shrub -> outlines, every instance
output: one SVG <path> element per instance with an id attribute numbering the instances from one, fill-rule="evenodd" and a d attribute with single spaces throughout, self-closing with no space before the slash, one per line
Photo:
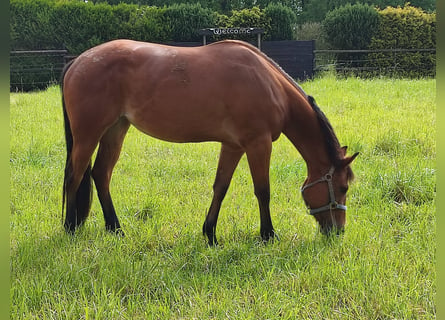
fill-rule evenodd
<path id="1" fill-rule="evenodd" d="M 160 8 L 144 6 L 137 6 L 129 12 L 128 19 L 123 19 L 120 25 L 121 31 L 116 38 L 126 38 L 139 41 L 156 42 L 161 42 L 168 38 L 171 31 L 170 29 L 164 26 L 166 8 Z"/>
<path id="2" fill-rule="evenodd" d="M 268 33 L 268 39 L 273 40 L 289 40 L 293 39 L 296 20 L 296 15 L 291 9 L 280 4 L 275 4 L 271 3 L 266 7 L 264 11 L 266 16 L 270 21 L 270 29 Z"/>
<path id="3" fill-rule="evenodd" d="M 270 31 L 270 18 L 266 16 L 265 12 L 258 7 L 254 7 L 250 9 L 244 9 L 237 11 L 232 11 L 232 14 L 230 16 L 224 15 L 218 15 L 216 22 L 217 27 L 225 28 L 248 27 L 255 27 L 264 29 L 266 36 Z M 234 36 L 226 35 L 223 37 L 213 37 L 217 40 L 227 39 L 233 38 L 240 39 L 246 41 L 252 41 L 254 38 L 250 35 L 237 35 L 232 35 Z"/>
<path id="4" fill-rule="evenodd" d="M 379 17 L 377 11 L 372 7 L 368 5 L 358 4 L 352 5 L 348 4 L 344 6 L 333 10 L 327 13 L 325 20 L 323 22 L 323 27 L 329 42 L 334 49 L 366 49 L 369 45 L 379 23 Z"/>
<path id="5" fill-rule="evenodd" d="M 199 41 L 200 37 L 197 32 L 197 30 L 214 26 L 216 22 L 216 13 L 209 9 L 204 8 L 199 4 L 178 4 L 165 8 L 163 24 L 169 34 L 167 41 Z"/>
<path id="6" fill-rule="evenodd" d="M 383 10 L 379 11 L 380 19 L 380 26 L 370 45 L 370 49 L 428 49 L 436 47 L 436 17 L 435 13 L 429 14 L 418 8 L 407 5 L 406 6 L 397 8 L 389 7 Z M 403 52 L 401 53 L 373 53 L 369 55 L 370 63 L 370 67 L 377 68 L 382 72 L 396 72 L 403 76 L 413 77 L 424 76 L 435 76 L 435 53 L 429 52 Z"/>
<path id="7" fill-rule="evenodd" d="M 269 19 L 266 15 L 265 12 L 258 7 L 254 7 L 250 9 L 244 9 L 237 11 L 232 11 L 232 14 L 229 19 L 230 23 L 229 27 L 261 27 L 267 30 L 270 29 L 270 23 Z"/>
<path id="8" fill-rule="evenodd" d="M 12 50 L 17 50 L 32 49 L 36 50 L 41 49 L 59 49 L 53 38 L 53 29 L 50 23 L 50 17 L 52 14 L 53 6 L 52 2 L 45 0 L 10 0 L 10 45 Z"/>
<path id="9" fill-rule="evenodd" d="M 68 2 L 59 2 L 54 6 L 53 13 L 50 20 L 50 24 L 54 26 L 54 37 L 61 47 L 64 46 L 71 54 L 79 54 L 87 49 L 109 40 L 117 38 L 117 33 L 120 28 L 120 22 L 114 14 L 111 6 L 103 3 L 96 4 L 73 1 Z"/>
<path id="10" fill-rule="evenodd" d="M 323 27 L 320 22 L 308 22 L 297 26 L 295 32 L 295 38 L 298 40 L 315 40 L 317 49 L 328 49 L 329 47 Z"/>

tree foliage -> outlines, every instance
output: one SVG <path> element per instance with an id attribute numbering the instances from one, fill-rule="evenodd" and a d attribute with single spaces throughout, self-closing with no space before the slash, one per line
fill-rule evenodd
<path id="1" fill-rule="evenodd" d="M 199 4 L 177 4 L 164 8 L 164 18 L 162 22 L 158 27 L 166 26 L 167 37 L 168 41 L 199 41 L 201 37 L 197 34 L 197 30 L 214 26 L 216 19 L 216 13 L 210 9 L 204 8 Z"/>
<path id="2" fill-rule="evenodd" d="M 290 9 L 282 5 L 272 4 L 263 9 L 257 6 L 240 10 L 233 10 L 227 15 L 219 13 L 198 3 L 190 4 L 176 4 L 161 7 L 121 3 L 116 5 L 111 5 L 104 2 L 99 2 L 40 0 L 10 0 L 11 11 L 10 28 L 11 49 L 15 50 L 24 49 L 57 49 L 66 48 L 71 54 L 77 54 L 93 46 L 113 39 L 122 38 L 153 42 L 192 41 L 201 41 L 197 30 L 212 27 L 256 27 L 265 29 L 265 39 L 284 40 L 293 38 L 296 19 L 295 13 Z"/>
<path id="3" fill-rule="evenodd" d="M 299 10 L 297 11 L 298 15 L 298 23 L 301 24 L 308 22 L 320 22 L 324 20 L 328 12 L 333 10 L 350 4 L 350 5 L 359 4 L 368 5 L 376 8 L 383 9 L 389 6 L 392 7 L 402 6 L 408 1 L 404 0 L 300 0 Z M 433 12 L 436 8 L 436 0 L 411 0 L 410 2 L 412 6 L 416 6 L 428 12 Z"/>
<path id="4" fill-rule="evenodd" d="M 333 10 L 328 13 L 323 23 L 324 30 L 328 40 L 334 49 L 366 49 L 368 46 L 379 24 L 379 15 L 375 9 L 368 5 L 357 4 L 353 5 L 348 4 L 344 6 Z"/>
<path id="5" fill-rule="evenodd" d="M 269 39 L 274 40 L 283 40 L 292 39 L 294 35 L 294 29 L 296 22 L 297 18 L 295 13 L 288 7 L 284 6 L 281 4 L 276 4 L 270 3 L 265 9 L 265 14 L 270 20 L 270 30 L 268 36 Z"/>
<path id="6" fill-rule="evenodd" d="M 316 39 L 318 49 L 333 48 L 337 49 L 424 48 L 436 48 L 436 20 L 434 0 L 411 0 L 412 5 L 404 5 L 405 0 L 284 0 L 278 1 L 254 0 L 118 0 L 10 0 L 10 50 L 67 49 L 70 54 L 78 54 L 93 46 L 113 39 L 124 38 L 158 43 L 190 41 L 202 41 L 197 31 L 202 28 L 215 27 L 256 27 L 265 29 L 264 40 Z M 403 62 L 397 61 L 385 54 L 377 54 L 368 56 L 377 61 L 381 69 L 392 67 L 396 64 L 416 64 L 424 67 L 426 75 L 434 74 L 435 64 L 435 53 L 416 53 L 405 54 Z M 237 39 L 252 40 L 251 36 L 238 36 Z M 415 8 L 414 4 L 425 9 Z"/>
<path id="7" fill-rule="evenodd" d="M 370 49 L 387 49 L 391 48 L 404 49 L 432 49 L 436 48 L 436 13 L 429 14 L 418 8 L 413 7 L 408 4 L 403 7 L 389 7 L 383 10 L 379 10 L 380 22 L 378 31 L 373 38 L 370 44 Z M 397 54 L 391 53 L 371 53 L 368 58 L 371 66 L 378 66 L 382 71 L 389 70 L 396 68 L 398 69 L 407 70 L 404 75 L 411 76 L 410 70 L 412 70 L 411 66 L 415 65 L 417 69 L 423 70 L 423 76 L 431 76 L 435 74 L 435 53 L 419 51 L 417 52 L 402 52 Z M 419 75 L 417 70 L 415 76 Z"/>

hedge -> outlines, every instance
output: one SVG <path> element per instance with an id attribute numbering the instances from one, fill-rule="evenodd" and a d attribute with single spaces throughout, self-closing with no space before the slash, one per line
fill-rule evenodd
<path id="1" fill-rule="evenodd" d="M 346 50 L 353 49 L 366 49 L 369 45 L 379 25 L 379 14 L 374 8 L 368 5 L 358 4 L 353 5 L 348 4 L 344 6 L 333 10 L 328 13 L 323 23 L 323 27 L 326 34 L 327 38 L 333 49 L 342 49 Z"/>
<path id="2" fill-rule="evenodd" d="M 294 38 L 294 31 L 297 18 L 296 14 L 288 7 L 284 6 L 280 4 L 275 4 L 271 3 L 264 9 L 265 16 L 269 17 L 270 21 L 270 27 L 268 36 L 270 40 L 286 40 Z"/>
<path id="3" fill-rule="evenodd" d="M 366 49 L 372 50 L 385 49 L 436 49 L 436 13 L 425 13 L 422 9 L 413 7 L 408 4 L 403 7 L 388 7 L 383 10 L 360 4 L 348 5 L 330 11 L 323 22 L 323 28 L 331 48 L 343 50 Z M 435 52 L 405 52 L 401 51 L 397 53 L 391 52 L 374 52 L 365 56 L 358 54 L 338 54 L 336 59 L 346 67 L 354 62 L 353 67 L 363 70 L 360 75 L 384 75 L 408 77 L 414 77 L 435 76 Z"/>
<path id="4" fill-rule="evenodd" d="M 27 49 L 31 49 L 35 50 L 40 49 L 55 49 L 57 46 L 60 50 L 61 47 L 54 43 L 53 34 L 53 27 L 50 22 L 50 18 L 53 14 L 54 8 L 54 3 L 50 1 L 32 0 L 10 0 L 10 42 L 11 50 Z"/>
<path id="5" fill-rule="evenodd" d="M 271 5 L 264 9 L 257 7 L 231 12 L 230 16 L 225 16 L 202 6 L 198 3 L 194 4 L 177 4 L 166 7 L 142 6 L 122 3 L 115 5 L 78 1 L 30 0 L 10 0 L 10 38 L 11 50 L 58 49 L 66 48 L 71 54 L 78 54 L 93 46 L 112 39 L 123 38 L 153 42 L 190 41 L 201 41 L 196 30 L 211 27 L 257 27 L 265 29 L 265 39 L 292 39 L 292 33 L 295 16 L 291 10 L 283 6 Z"/>
<path id="6" fill-rule="evenodd" d="M 378 31 L 371 41 L 369 49 L 387 49 L 391 48 L 404 49 L 432 49 L 436 48 L 436 13 L 429 14 L 418 8 L 413 7 L 408 4 L 403 7 L 389 7 L 383 10 L 379 10 L 380 22 Z M 409 77 L 428 76 L 435 76 L 436 58 L 436 54 L 431 52 L 412 52 L 408 53 L 373 53 L 368 55 L 369 63 L 370 67 L 378 68 L 379 73 L 386 73 L 391 72 L 395 69 L 399 70 L 400 75 Z"/>

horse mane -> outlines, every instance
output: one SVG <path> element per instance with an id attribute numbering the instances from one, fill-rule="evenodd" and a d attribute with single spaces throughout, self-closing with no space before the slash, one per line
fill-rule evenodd
<path id="1" fill-rule="evenodd" d="M 335 165 L 339 164 L 341 159 L 340 152 L 341 146 L 332 126 L 326 116 L 316 103 L 314 98 L 312 96 L 308 96 L 308 101 L 315 113 L 323 135 L 329 157 L 333 164 Z"/>
<path id="2" fill-rule="evenodd" d="M 332 163 L 337 166 L 341 163 L 342 157 L 340 152 L 341 146 L 332 126 L 326 116 L 318 106 L 312 96 L 308 96 L 308 101 L 312 108 L 316 114 L 326 145 L 328 155 Z M 350 166 L 347 166 L 347 177 L 348 181 L 354 180 L 354 174 Z"/>

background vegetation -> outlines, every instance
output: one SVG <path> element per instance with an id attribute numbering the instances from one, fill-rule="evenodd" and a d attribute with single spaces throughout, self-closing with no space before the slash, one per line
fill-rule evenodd
<path id="1" fill-rule="evenodd" d="M 372 6 L 359 4 L 353 5 L 347 5 L 330 11 L 327 15 L 323 23 L 324 30 L 329 41 L 333 49 L 342 49 L 346 50 L 359 49 L 366 49 L 374 36 L 377 34 L 377 30 L 380 22 L 378 13 Z"/>
<path id="2" fill-rule="evenodd" d="M 233 1 L 203 1 L 191 3 L 184 1 L 160 4 L 155 1 L 132 1 L 116 4 L 111 1 L 43 0 L 10 0 L 10 50 L 66 49 L 72 55 L 77 55 L 89 48 L 110 40 L 121 38 L 160 43 L 185 42 L 200 42 L 199 29 L 210 27 L 258 27 L 265 30 L 262 40 L 315 40 L 317 49 L 434 49 L 436 45 L 436 18 L 434 1 L 425 0 L 415 2 L 419 7 L 408 5 L 401 7 L 383 7 L 390 4 L 398 5 L 400 1 L 362 1 L 351 4 L 347 1 L 313 0 L 287 1 L 278 3 L 257 1 L 254 6 L 247 1 L 237 3 Z M 365 71 L 360 75 L 395 75 L 405 77 L 435 77 L 436 51 L 406 53 L 346 54 L 331 54 L 321 60 L 353 65 Z M 11 61 L 11 90 L 44 89 L 48 83 L 58 81 L 61 66 L 57 66 L 54 57 L 14 57 Z M 240 40 L 255 41 L 250 36 L 240 36 Z M 223 39 L 214 36 L 213 41 Z M 28 71 L 37 70 L 36 74 Z"/>
<path id="3" fill-rule="evenodd" d="M 379 28 L 376 32 L 377 36 L 373 37 L 369 44 L 369 49 L 387 49 L 391 48 L 406 49 L 424 49 L 436 47 L 436 16 L 433 14 L 429 14 L 410 6 L 394 8 L 389 7 L 379 11 L 380 21 Z M 369 63 L 370 66 L 379 68 L 380 74 L 384 74 L 387 71 L 395 68 L 399 68 L 406 71 L 406 76 L 435 76 L 436 54 L 429 52 L 414 52 L 398 54 L 388 52 L 386 53 L 372 53 L 368 55 Z M 418 66 L 420 70 L 411 75 L 409 70 L 412 65 Z"/>
<path id="4" fill-rule="evenodd" d="M 297 9 L 281 4 L 270 3 L 266 6 L 252 6 L 226 12 L 212 8 L 204 3 L 185 3 L 157 6 L 121 3 L 114 5 L 103 2 L 66 1 L 44 0 L 10 0 L 10 6 L 10 45 L 12 50 L 58 49 L 66 48 L 71 54 L 79 54 L 90 47 L 112 39 L 123 38 L 153 42 L 186 41 L 201 41 L 197 30 L 210 27 L 259 27 L 265 30 L 264 40 L 281 40 L 299 38 L 306 35 L 303 31 L 307 23 L 322 23 L 318 35 L 312 33 L 316 40 L 325 37 L 330 47 L 337 49 L 367 49 L 373 37 L 378 46 L 387 48 L 402 38 L 400 45 L 414 48 L 423 47 L 435 47 L 435 13 L 429 13 L 421 8 L 408 5 L 397 9 L 377 10 L 375 4 L 361 4 L 361 3 L 338 5 L 323 14 L 321 21 L 313 17 L 306 23 L 302 17 L 303 8 L 311 2 Z"/>
<path id="5" fill-rule="evenodd" d="M 11 10 L 10 33 L 12 50 L 59 49 L 65 48 L 72 54 L 78 54 L 93 46 L 113 39 L 128 38 L 136 40 L 163 43 L 175 41 L 201 41 L 201 36 L 197 33 L 198 29 L 213 27 L 259 27 L 265 30 L 264 40 L 273 40 L 292 39 L 294 26 L 296 19 L 295 13 L 287 7 L 277 4 L 271 4 L 265 8 L 254 7 L 233 11 L 228 15 L 222 14 L 197 4 L 174 4 L 170 6 L 156 7 L 121 3 L 117 5 L 85 3 L 80 1 L 58 2 L 51 0 L 11 0 L 10 6 Z"/>
<path id="6" fill-rule="evenodd" d="M 436 270 L 435 185 L 436 180 L 435 79 L 414 80 L 337 78 L 327 76 L 302 83 L 305 90 L 315 97 L 335 128 L 341 143 L 361 153 L 353 165 L 356 178 L 349 191 L 346 233 L 342 237 L 327 239 L 320 234 L 313 218 L 306 213 L 299 189 L 306 176 L 305 162 L 284 136 L 275 143 L 271 163 L 271 209 L 273 222 L 281 240 L 263 246 L 259 233 L 259 215 L 246 159 L 242 159 L 223 205 L 217 231 L 221 246 L 208 249 L 200 230 L 211 199 L 211 190 L 220 146 L 214 143 L 192 144 L 172 144 L 150 138 L 133 129 L 129 132 L 112 181 L 112 195 L 127 237 L 119 238 L 106 232 L 99 203 L 95 195 L 91 216 L 75 236 L 66 235 L 62 227 L 61 197 L 65 151 L 59 87 L 36 93 L 11 93 L 10 98 L 10 199 L 11 203 L 10 232 L 10 314 L 12 319 L 145 319 L 186 318 L 219 319 L 223 318 L 256 319 L 435 319 Z"/>
<path id="7" fill-rule="evenodd" d="M 91 0 L 92 2 L 99 3 L 119 4 L 120 2 L 161 7 L 179 3 L 192 4 L 198 3 L 205 8 L 209 8 L 215 11 L 228 14 L 233 10 L 239 10 L 249 8 L 256 6 L 263 8 L 267 7 L 270 3 L 278 3 L 290 8 L 298 15 L 301 22 L 314 21 L 322 21 L 327 12 L 339 7 L 349 4 L 355 4 L 357 3 L 375 6 L 382 9 L 388 6 L 396 7 L 405 5 L 408 1 L 404 0 L 313 0 L 282 0 L 278 1 L 262 0 Z M 430 12 L 434 11 L 436 7 L 436 0 L 413 0 L 408 2 L 413 6 L 421 8 Z M 73 0 L 76 1 L 85 1 L 83 0 Z"/>

